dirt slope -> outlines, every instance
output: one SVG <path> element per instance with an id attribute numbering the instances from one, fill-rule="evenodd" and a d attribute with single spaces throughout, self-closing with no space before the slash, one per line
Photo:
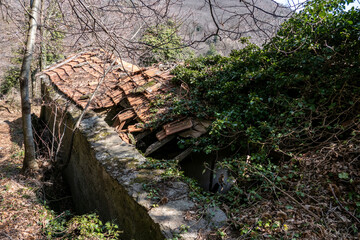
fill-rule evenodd
<path id="1" fill-rule="evenodd" d="M 20 106 L 10 100 L 7 102 L 0 100 L 0 239 L 41 239 L 45 238 L 41 234 L 42 227 L 45 223 L 46 208 L 39 202 L 36 196 L 36 192 L 39 188 L 40 184 L 36 179 L 26 178 L 20 174 L 24 152 L 21 127 L 21 119 Z"/>

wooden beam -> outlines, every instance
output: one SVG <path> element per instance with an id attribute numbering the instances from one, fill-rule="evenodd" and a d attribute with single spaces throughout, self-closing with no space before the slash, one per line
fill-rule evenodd
<path id="1" fill-rule="evenodd" d="M 191 147 L 190 147 L 175 157 L 174 160 L 178 161 L 180 162 L 192 153 L 193 148 Z"/>
<path id="2" fill-rule="evenodd" d="M 175 135 L 171 135 L 173 136 L 169 136 L 165 138 L 161 141 L 158 141 L 150 145 L 146 150 L 144 155 L 147 156 L 156 151 L 166 144 L 167 143 L 171 141 L 171 140 L 175 138 Z"/>
<path id="3" fill-rule="evenodd" d="M 135 140 L 138 141 L 142 139 L 151 133 L 151 131 L 149 130 L 147 130 L 143 132 L 138 134 L 135 136 Z"/>

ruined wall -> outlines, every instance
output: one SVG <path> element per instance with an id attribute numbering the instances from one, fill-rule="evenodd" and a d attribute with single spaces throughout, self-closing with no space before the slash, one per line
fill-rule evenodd
<path id="1" fill-rule="evenodd" d="M 105 123 L 104 118 L 90 111 L 86 114 L 81 122 L 80 127 L 74 134 L 73 144 L 71 144 L 72 129 L 81 113 L 81 110 L 63 96 L 49 81 L 47 75 L 41 75 L 42 83 L 42 93 L 45 104 L 42 108 L 41 117 L 49 126 L 51 130 L 55 124 L 59 137 L 64 133 L 60 157 L 60 162 L 65 163 L 70 159 L 64 172 L 64 176 L 69 184 L 74 200 L 75 207 L 79 212 L 84 213 L 97 211 L 102 219 L 115 221 L 124 232 L 121 238 L 141 240 L 146 239 L 159 239 L 179 237 L 183 239 L 194 239 L 211 231 L 211 229 L 221 227 L 226 220 L 226 215 L 218 208 L 208 208 L 200 220 L 195 217 L 188 218 L 184 217 L 195 210 L 197 205 L 188 198 L 189 189 L 185 183 L 175 180 L 163 182 L 161 178 L 162 170 L 137 169 L 138 165 L 143 163 L 147 160 L 132 146 L 122 141 L 114 130 Z M 153 208 L 154 202 L 148 198 L 148 194 L 143 188 L 143 183 L 153 182 L 161 189 L 161 193 L 168 201 Z M 189 226 L 188 230 L 183 232 L 184 226 Z M 56 114 L 56 121 L 53 120 Z"/>
<path id="2" fill-rule="evenodd" d="M 93 113 L 89 113 L 84 117 L 80 129 L 75 132 L 70 160 L 64 174 L 66 179 L 70 186 L 76 209 L 81 213 L 85 213 L 97 211 L 104 220 L 112 220 L 116 222 L 124 232 L 123 239 L 164 239 L 159 224 L 155 223 L 147 213 L 147 211 L 143 206 L 139 205 L 124 187 L 118 182 L 117 178 L 122 181 L 130 180 L 130 176 L 125 173 L 131 171 L 131 167 L 125 166 L 132 162 L 140 162 L 144 160 L 142 156 L 133 148 L 122 142 L 116 133 L 99 117 Z M 41 118 L 48 123 L 50 128 L 53 127 L 55 112 L 55 106 L 58 105 L 65 107 L 66 103 L 64 99 L 59 95 L 50 87 L 44 85 L 43 90 L 45 94 L 45 99 L 48 104 L 42 107 Z M 61 157 L 64 161 L 68 156 L 71 142 L 72 129 L 76 120 L 80 113 L 79 109 L 70 104 L 65 117 L 66 129 L 63 140 L 63 146 L 61 150 Z M 58 122 L 62 117 L 62 113 L 58 107 L 57 114 Z M 63 124 L 58 132 L 62 133 L 64 126 Z"/>

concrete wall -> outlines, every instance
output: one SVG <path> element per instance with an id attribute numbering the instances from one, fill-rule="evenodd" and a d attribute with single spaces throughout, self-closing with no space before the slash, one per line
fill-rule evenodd
<path id="1" fill-rule="evenodd" d="M 84 116 L 79 129 L 75 131 L 72 145 L 71 140 L 75 123 L 82 111 L 60 94 L 50 82 L 46 75 L 41 75 L 43 99 L 45 103 L 42 108 L 41 117 L 52 130 L 55 114 L 56 118 L 55 126 L 60 135 L 64 132 L 58 165 L 66 164 L 64 175 L 71 189 L 76 209 L 81 213 L 85 213 L 97 211 L 102 219 L 115 221 L 124 232 L 120 239 L 128 239 L 145 240 L 171 238 L 180 236 L 184 239 L 196 239 L 199 234 L 203 235 L 210 232 L 211 228 L 221 226 L 227 220 L 225 215 L 219 208 L 209 208 L 206 213 L 209 214 L 198 221 L 195 217 L 187 220 L 184 216 L 196 208 L 196 204 L 191 201 L 188 196 L 189 190 L 186 184 L 175 179 L 170 181 L 163 181 L 161 175 L 163 170 L 149 170 L 136 168 L 147 160 L 131 145 L 128 145 L 120 139 L 115 131 L 105 123 L 104 118 L 90 111 Z M 148 198 L 148 194 L 143 188 L 143 183 L 151 183 L 161 190 L 160 194 L 168 200 L 154 207 L 155 202 Z M 189 226 L 188 230 L 183 232 L 183 226 Z"/>
<path id="2" fill-rule="evenodd" d="M 115 221 L 124 232 L 121 238 L 128 239 L 164 239 L 159 224 L 155 223 L 148 214 L 146 208 L 140 205 L 130 196 L 128 192 L 118 181 L 115 176 L 121 179 L 126 179 L 125 174 L 131 169 L 126 169 L 129 160 L 139 162 L 144 160 L 141 155 L 137 153 L 135 149 L 121 141 L 115 132 L 99 117 L 92 113 L 87 114 L 82 122 L 80 129 L 75 132 L 72 148 L 70 148 L 72 130 L 76 120 L 80 113 L 79 109 L 70 104 L 68 110 L 65 114 L 66 129 L 63 140 L 63 146 L 61 150 L 61 162 L 65 163 L 69 153 L 69 149 L 72 150 L 70 160 L 65 170 L 64 175 L 71 189 L 75 207 L 80 213 L 85 213 L 97 211 L 100 215 L 102 219 Z M 50 103 L 42 107 L 41 118 L 48 123 L 51 129 L 54 122 L 55 110 L 55 106 L 59 104 L 57 112 L 58 124 L 64 113 L 59 108 L 66 106 L 66 101 L 59 95 L 54 92 L 52 88 L 44 87 L 46 103 Z M 116 170 L 118 166 L 124 166 L 123 171 Z M 58 132 L 62 133 L 64 123 Z"/>

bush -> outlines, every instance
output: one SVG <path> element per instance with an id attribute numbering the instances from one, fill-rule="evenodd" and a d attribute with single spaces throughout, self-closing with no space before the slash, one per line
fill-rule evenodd
<path id="1" fill-rule="evenodd" d="M 208 139 L 202 139 L 203 145 L 197 145 L 208 152 L 230 145 L 234 151 L 241 149 L 245 152 L 250 152 L 267 149 L 280 148 L 289 152 L 303 150 L 323 141 L 341 137 L 341 134 L 346 132 L 343 126 L 344 122 L 355 118 L 359 113 L 359 102 L 358 98 L 360 91 L 359 73 L 360 65 L 360 14 L 359 10 L 344 11 L 344 5 L 347 1 L 331 0 L 333 1 L 314 1 L 309 3 L 302 12 L 294 15 L 289 21 L 285 22 L 275 38 L 262 48 L 250 44 L 244 49 L 235 51 L 228 57 L 215 56 L 203 57 L 192 60 L 174 70 L 174 81 L 180 83 L 185 82 L 191 90 L 188 98 L 174 99 L 172 115 L 190 115 L 202 118 L 214 119 Z"/>
<path id="2" fill-rule="evenodd" d="M 77 216 L 71 217 L 71 213 L 67 211 L 62 214 L 58 216 L 48 220 L 46 225 L 44 229 L 44 233 L 48 239 L 58 238 L 65 239 L 118 239 L 118 238 L 122 232 L 118 230 L 118 226 L 107 221 L 104 225 L 100 219 L 99 221 L 99 216 L 95 214 L 88 214 Z M 51 212 L 50 216 L 53 216 L 54 212 Z"/>
<path id="3" fill-rule="evenodd" d="M 148 28 L 144 33 L 140 41 L 146 45 L 146 49 L 147 53 L 142 57 L 141 62 L 145 65 L 150 65 L 154 63 L 163 62 L 174 62 L 188 58 L 194 54 L 187 48 L 185 48 L 180 37 L 177 33 L 179 27 L 175 25 L 174 21 L 169 21 L 165 24 L 164 24 Z"/>
<path id="4" fill-rule="evenodd" d="M 17 86 L 19 76 L 20 72 L 20 68 L 18 67 L 11 67 L 5 72 L 3 80 L 1 83 L 0 88 L 0 94 L 6 95 L 13 87 Z"/>

